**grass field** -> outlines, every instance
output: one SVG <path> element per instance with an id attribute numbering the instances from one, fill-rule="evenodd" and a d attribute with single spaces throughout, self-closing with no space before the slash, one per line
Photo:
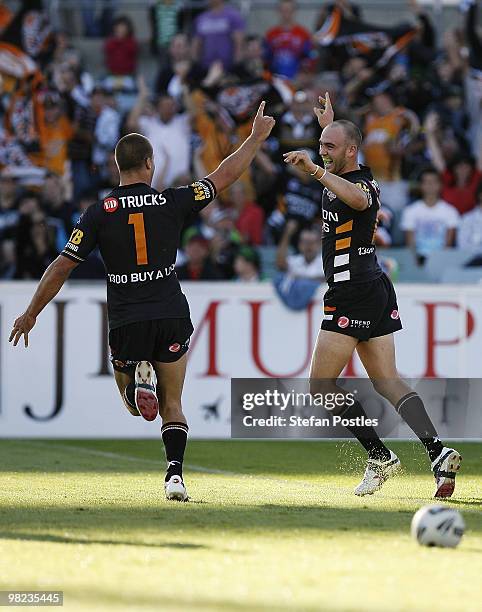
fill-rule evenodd
<path id="1" fill-rule="evenodd" d="M 372 497 L 358 498 L 351 493 L 363 471 L 363 456 L 353 442 L 287 442 L 191 441 L 186 458 L 185 478 L 192 501 L 185 504 L 163 500 L 160 441 L 52 441 L 0 441 L 0 589 L 63 589 L 65 610 L 266 610 L 381 611 L 482 611 L 482 444 L 457 444 L 464 458 L 455 498 L 449 503 L 462 512 L 468 529 L 460 546 L 454 550 L 420 548 L 410 537 L 409 528 L 413 511 L 431 500 L 433 483 L 422 448 L 412 443 L 390 443 L 403 462 L 404 472 Z"/>

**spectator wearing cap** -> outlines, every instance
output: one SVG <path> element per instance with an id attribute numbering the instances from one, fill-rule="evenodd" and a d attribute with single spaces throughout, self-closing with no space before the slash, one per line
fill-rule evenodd
<path id="1" fill-rule="evenodd" d="M 295 78 L 299 70 L 301 61 L 312 57 L 312 50 L 311 33 L 296 22 L 296 2 L 292 0 L 281 0 L 278 6 L 280 21 L 277 26 L 267 31 L 265 36 L 266 46 L 266 58 L 269 69 L 272 73 L 283 76 L 291 80 Z"/>
<path id="2" fill-rule="evenodd" d="M 112 75 L 121 76 L 132 76 L 137 71 L 138 44 L 134 34 L 134 30 L 132 22 L 127 16 L 120 16 L 113 22 L 112 33 L 110 37 L 105 41 L 104 46 L 105 66 Z"/>
<path id="3" fill-rule="evenodd" d="M 135 105 L 129 114 L 127 121 L 127 128 L 132 131 L 140 132 L 149 139 L 153 147 L 156 168 L 154 174 L 152 184 L 155 188 L 161 190 L 164 185 L 170 185 L 180 174 L 189 174 L 191 159 L 191 150 L 190 146 L 191 136 L 190 116 L 186 113 L 178 113 L 178 104 L 172 96 L 164 94 L 159 97 L 154 107 L 149 102 L 149 91 L 143 78 L 139 78 L 139 94 Z"/>
<path id="4" fill-rule="evenodd" d="M 67 169 L 66 165 L 68 160 L 68 144 L 74 134 L 74 129 L 64 110 L 61 98 L 57 92 L 53 91 L 46 94 L 43 103 L 44 120 L 43 127 L 40 131 L 40 139 L 42 158 L 42 165 L 49 171 L 57 174 L 62 177 Z"/>
<path id="5" fill-rule="evenodd" d="M 482 152 L 477 165 L 471 156 L 459 153 L 455 155 L 451 164 L 446 163 L 440 142 L 440 119 L 436 113 L 428 113 L 424 125 L 428 150 L 433 165 L 441 175 L 443 184 L 442 197 L 456 208 L 460 214 L 464 214 L 473 208 L 476 203 L 476 192 L 479 184 L 482 179 Z"/>
<path id="6" fill-rule="evenodd" d="M 216 265 L 212 261 L 210 257 L 209 241 L 195 228 L 189 228 L 186 232 L 184 239 L 184 250 L 186 258 L 185 262 L 176 268 L 176 273 L 179 280 L 200 281 L 198 280 L 210 281 L 221 280 L 222 276 Z"/>
<path id="7" fill-rule="evenodd" d="M 440 198 L 442 184 L 437 171 L 433 168 L 428 168 L 422 172 L 419 181 L 419 186 L 422 197 L 404 209 L 402 218 L 401 226 L 405 233 L 406 245 L 414 250 L 419 264 L 423 264 L 431 252 L 454 246 L 456 229 L 459 223 L 459 215 L 455 207 Z"/>
<path id="8" fill-rule="evenodd" d="M 365 119 L 363 151 L 366 163 L 371 169 L 380 186 L 382 202 L 386 204 L 394 211 L 401 211 L 408 202 L 408 182 L 402 179 L 401 170 L 401 163 L 404 150 L 419 131 L 419 122 L 416 114 L 406 108 L 396 105 L 390 90 L 375 90 L 372 100 L 371 109 Z"/>
<path id="9" fill-rule="evenodd" d="M 224 0 L 209 0 L 209 9 L 200 14 L 195 20 L 194 29 L 193 57 L 198 58 L 202 67 L 207 70 L 214 62 L 221 62 L 227 71 L 236 63 L 241 60 L 245 25 L 244 19 L 236 8 L 225 4 Z"/>
<path id="10" fill-rule="evenodd" d="M 234 211 L 229 208 L 220 207 L 214 210 L 209 219 L 209 222 L 214 232 L 211 242 L 211 250 L 212 258 L 225 280 L 231 280 L 235 277 L 234 264 L 235 258 L 242 243 L 242 238 L 240 234 L 236 229 L 234 220 L 235 216 Z"/>
<path id="11" fill-rule="evenodd" d="M 96 87 L 92 93 L 91 104 L 93 110 L 96 116 L 96 121 L 94 131 L 94 138 L 92 154 L 92 160 L 102 178 L 105 178 L 107 173 L 106 164 L 110 153 L 114 149 L 120 134 L 120 116 L 115 107 L 115 101 L 112 93 L 101 87 Z"/>
<path id="12" fill-rule="evenodd" d="M 229 194 L 231 203 L 236 213 L 235 227 L 241 235 L 244 243 L 254 245 L 261 245 L 263 240 L 264 216 L 264 212 L 262 208 L 254 202 L 250 201 L 247 197 L 245 185 L 241 182 L 237 182 L 231 186 Z"/>
<path id="13" fill-rule="evenodd" d="M 235 278 L 236 281 L 245 282 L 258 282 L 262 280 L 261 273 L 261 260 L 259 254 L 255 248 L 245 245 L 240 248 L 237 254 L 234 262 Z"/>
<path id="14" fill-rule="evenodd" d="M 298 248 L 298 254 L 288 254 L 289 246 L 293 236 L 298 232 L 298 224 L 296 220 L 290 219 L 286 224 L 285 229 L 277 250 L 276 257 L 276 265 L 279 271 L 285 272 L 292 277 L 305 279 L 320 280 L 324 278 L 321 255 L 321 239 L 317 230 L 313 228 L 306 228 L 300 232 L 297 248 Z"/>
<path id="15" fill-rule="evenodd" d="M 482 180 L 478 185 L 476 192 L 476 206 L 470 211 L 464 214 L 461 219 L 459 229 L 457 235 L 457 245 L 460 249 L 476 251 L 478 254 L 482 254 Z"/>

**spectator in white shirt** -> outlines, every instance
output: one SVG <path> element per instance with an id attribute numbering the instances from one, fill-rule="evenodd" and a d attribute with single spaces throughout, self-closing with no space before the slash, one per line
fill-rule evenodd
<path id="1" fill-rule="evenodd" d="M 482 250 L 482 182 L 480 182 L 476 191 L 476 205 L 474 209 L 466 213 L 462 216 L 458 232 L 457 241 L 457 245 L 460 249 L 477 251 L 481 254 Z"/>
<path id="2" fill-rule="evenodd" d="M 298 254 L 289 255 L 288 251 L 291 240 L 293 236 L 298 231 L 298 221 L 291 219 L 287 221 L 281 240 L 278 246 L 276 257 L 276 263 L 278 270 L 282 271 L 295 278 L 307 278 L 321 281 L 324 277 L 322 265 L 321 250 L 321 239 L 317 230 L 312 228 L 304 229 L 300 232 L 298 243 Z"/>
<path id="3" fill-rule="evenodd" d="M 100 87 L 96 87 L 92 92 L 91 105 L 97 117 L 95 125 L 92 158 L 93 163 L 98 167 L 103 179 L 107 176 L 107 171 L 106 167 L 109 155 L 114 148 L 119 138 L 120 130 L 120 115 L 115 108 L 115 101 L 111 92 L 107 91 Z"/>
<path id="4" fill-rule="evenodd" d="M 420 175 L 419 184 L 422 197 L 413 203 L 404 210 L 401 223 L 401 227 L 405 232 L 406 245 L 414 249 L 416 254 L 418 263 L 422 266 L 430 252 L 454 246 L 455 234 L 459 221 L 460 216 L 455 207 L 440 198 L 442 185 L 438 173 L 433 169 L 427 169 Z"/>
<path id="5" fill-rule="evenodd" d="M 152 185 L 156 189 L 161 190 L 169 185 L 180 175 L 189 174 L 190 166 L 190 147 L 191 133 L 190 120 L 187 113 L 179 114 L 177 103 L 172 97 L 166 94 L 160 96 L 155 109 L 149 108 L 149 92 L 143 80 L 139 78 L 139 93 L 137 101 L 128 117 L 127 124 L 128 129 L 132 131 L 138 131 L 149 139 L 153 147 L 154 152 L 155 168 Z"/>

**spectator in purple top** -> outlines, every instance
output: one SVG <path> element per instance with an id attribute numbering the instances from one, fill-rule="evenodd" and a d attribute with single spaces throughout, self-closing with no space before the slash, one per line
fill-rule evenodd
<path id="1" fill-rule="evenodd" d="M 193 57 L 198 58 L 203 68 L 208 69 L 215 61 L 220 61 L 226 70 L 230 69 L 232 65 L 240 61 L 245 27 L 245 22 L 238 10 L 230 6 L 226 6 L 224 0 L 209 0 L 210 9 L 204 12 L 196 19 L 194 27 L 194 42 Z"/>

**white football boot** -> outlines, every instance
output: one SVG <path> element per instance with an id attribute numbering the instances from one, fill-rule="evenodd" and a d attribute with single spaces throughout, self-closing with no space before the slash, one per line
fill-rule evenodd
<path id="1" fill-rule="evenodd" d="M 156 390 L 157 380 L 154 368 L 150 362 L 146 361 L 140 361 L 136 366 L 134 379 L 135 389 L 135 404 L 140 414 L 148 421 L 153 421 L 159 415 L 159 405 Z"/>
<path id="2" fill-rule="evenodd" d="M 432 470 L 434 474 L 436 486 L 434 498 L 448 498 L 452 496 L 455 488 L 455 480 L 456 474 L 460 468 L 462 459 L 461 455 L 455 449 L 444 447 L 441 453 L 432 464 Z"/>
<path id="3" fill-rule="evenodd" d="M 181 501 L 185 502 L 189 500 L 188 494 L 181 477 L 177 475 L 173 475 L 164 485 L 166 497 L 167 500 L 172 500 Z"/>
<path id="4" fill-rule="evenodd" d="M 366 469 L 362 480 L 359 485 L 355 488 L 354 493 L 359 496 L 370 495 L 379 489 L 387 479 L 395 474 L 401 467 L 400 461 L 396 455 L 390 450 L 390 458 L 386 461 L 381 461 L 372 459 L 368 459 Z"/>

